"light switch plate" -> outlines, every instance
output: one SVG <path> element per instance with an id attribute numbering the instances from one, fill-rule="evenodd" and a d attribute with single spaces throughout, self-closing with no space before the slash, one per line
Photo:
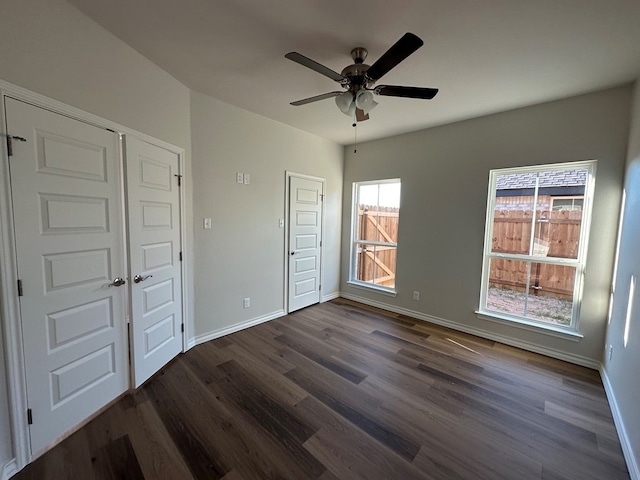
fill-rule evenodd
<path id="1" fill-rule="evenodd" d="M 203 228 L 206 229 L 211 229 L 212 223 L 212 222 L 211 218 L 204 218 L 203 221 Z"/>
<path id="2" fill-rule="evenodd" d="M 243 184 L 244 182 L 244 177 L 243 173 L 239 172 L 237 172 L 236 175 L 236 182 L 239 184 Z"/>
<path id="3" fill-rule="evenodd" d="M 245 185 L 249 185 L 250 183 L 250 174 L 246 173 L 244 175 L 244 183 Z"/>

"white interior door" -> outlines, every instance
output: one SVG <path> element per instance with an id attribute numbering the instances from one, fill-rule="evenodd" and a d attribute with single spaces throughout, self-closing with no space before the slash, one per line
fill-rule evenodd
<path id="1" fill-rule="evenodd" d="M 125 141 L 126 146 L 128 223 L 131 291 L 131 312 L 134 385 L 138 387 L 182 350 L 182 292 L 180 254 L 181 237 L 180 226 L 179 159 L 177 154 L 128 135 Z"/>
<path id="2" fill-rule="evenodd" d="M 124 276 L 121 186 L 118 137 L 114 133 L 8 98 L 5 103 L 9 135 L 22 137 L 25 141 L 14 141 L 10 167 L 17 253 L 17 267 L 22 286 L 20 301 L 28 406 L 32 414 L 30 433 L 32 455 L 36 454 L 59 437 L 128 389 L 127 343 L 125 317 L 126 291 L 115 278 Z"/>
<path id="3" fill-rule="evenodd" d="M 322 219 L 323 181 L 294 176 L 289 176 L 289 226 L 288 311 L 290 312 L 320 302 L 321 243 Z"/>

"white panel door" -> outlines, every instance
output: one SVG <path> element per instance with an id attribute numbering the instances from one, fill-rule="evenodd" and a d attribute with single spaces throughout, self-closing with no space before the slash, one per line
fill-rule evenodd
<path id="1" fill-rule="evenodd" d="M 24 137 L 25 142 L 14 141 L 10 167 L 19 278 L 22 282 L 23 295 L 20 300 L 28 406 L 32 413 L 30 429 L 31 448 L 34 455 L 92 414 L 127 390 L 128 382 L 127 342 L 125 317 L 126 289 L 121 286 L 110 286 L 116 277 L 125 277 L 121 199 L 121 178 L 118 137 L 114 133 L 8 98 L 5 103 L 9 135 Z"/>
<path id="2" fill-rule="evenodd" d="M 289 187 L 289 243 L 288 294 L 289 312 L 320 302 L 321 241 L 323 182 L 295 176 L 291 176 Z"/>
<path id="3" fill-rule="evenodd" d="M 182 350 L 182 297 L 180 251 L 181 240 L 180 223 L 179 162 L 177 154 L 128 135 L 125 140 L 126 148 L 126 172 L 131 293 L 131 311 L 134 383 L 137 388 Z"/>

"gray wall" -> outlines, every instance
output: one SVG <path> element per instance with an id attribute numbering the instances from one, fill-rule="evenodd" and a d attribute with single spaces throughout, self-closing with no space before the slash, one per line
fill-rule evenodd
<path id="1" fill-rule="evenodd" d="M 194 176 L 194 218 L 197 261 L 195 268 L 196 334 L 202 339 L 237 324 L 266 317 L 284 309 L 285 229 L 278 227 L 278 219 L 285 219 L 285 170 L 326 178 L 325 215 L 325 233 L 322 295 L 339 292 L 340 237 L 342 189 L 343 149 L 336 144 L 193 92 L 191 104 Z M 236 184 L 236 172 L 248 173 L 252 178 L 249 186 Z M 213 229 L 205 231 L 201 225 L 205 217 L 212 218 Z M 243 309 L 243 297 L 251 297 L 251 308 Z"/>
<path id="2" fill-rule="evenodd" d="M 626 198 L 619 244 L 618 264 L 614 292 L 612 313 L 606 339 L 606 347 L 613 346 L 613 352 L 611 360 L 605 354 L 604 363 L 605 382 L 608 379 L 615 398 L 614 402 L 623 424 L 623 431 L 618 433 L 627 436 L 627 444 L 634 449 L 632 453 L 636 476 L 640 479 L 640 383 L 637 376 L 640 371 L 640 184 L 640 83 L 636 82 L 635 94 L 632 109 L 632 120 L 624 186 Z M 624 336 L 632 275 L 636 278 L 636 285 L 631 312 L 626 346 Z"/>
<path id="3" fill-rule="evenodd" d="M 359 145 L 355 154 L 352 147 L 347 147 L 345 160 L 341 291 L 352 296 L 443 320 L 449 324 L 575 361 L 595 365 L 601 360 L 605 332 L 609 286 L 612 270 L 617 220 L 628 137 L 630 87 L 622 87 L 484 117 Z M 479 304 L 482 258 L 489 169 L 591 159 L 598 159 L 592 226 L 589 245 L 583 304 L 579 321 L 584 338 L 575 342 L 480 319 L 473 314 Z M 353 181 L 401 177 L 402 190 L 397 268 L 397 298 L 362 290 L 348 284 L 351 193 Z M 412 301 L 413 290 L 420 291 L 420 301 Z M 384 114 L 380 106 L 375 115 Z"/>
<path id="4" fill-rule="evenodd" d="M 188 151 L 190 144 L 189 90 L 176 80 L 62 0 L 0 0 L 0 79 L 7 81 L 184 148 Z M 5 462 L 13 458 L 10 437 L 6 392 L 6 371 L 2 359 L 0 363 L 0 472 Z M 0 355 L 4 345 L 4 338 L 0 338 Z"/>

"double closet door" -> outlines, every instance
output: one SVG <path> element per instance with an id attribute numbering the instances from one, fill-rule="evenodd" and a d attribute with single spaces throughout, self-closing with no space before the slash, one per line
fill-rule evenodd
<path id="1" fill-rule="evenodd" d="M 180 235 L 179 155 L 131 136 L 121 137 L 116 133 L 10 98 L 5 98 L 7 131 L 13 139 L 9 160 L 17 258 L 18 280 L 31 450 L 34 456 L 133 386 L 137 387 L 182 350 L 182 304 Z"/>

